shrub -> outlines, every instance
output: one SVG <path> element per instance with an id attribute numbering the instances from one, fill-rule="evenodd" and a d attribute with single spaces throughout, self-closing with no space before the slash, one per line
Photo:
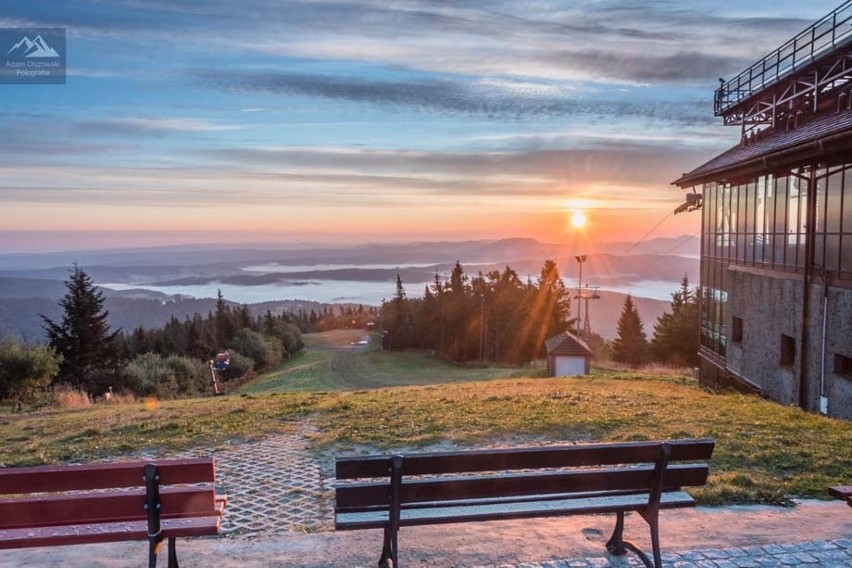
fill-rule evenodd
<path id="1" fill-rule="evenodd" d="M 58 372 L 61 359 L 52 348 L 44 346 L 32 346 L 13 338 L 6 338 L 0 342 L 0 400 L 8 400 L 16 402 L 19 407 L 25 403 L 33 403 L 47 388 Z"/>
<path id="2" fill-rule="evenodd" d="M 283 346 L 284 354 L 291 355 L 298 352 L 304 348 L 301 332 L 298 327 L 294 324 L 282 321 L 276 321 L 267 332 L 267 335 L 275 338 L 279 340 Z"/>
<path id="3" fill-rule="evenodd" d="M 247 329 L 240 329 L 228 343 L 229 352 L 232 352 L 231 365 L 233 365 L 233 354 L 232 349 L 252 359 L 256 368 L 261 370 L 271 367 L 280 363 L 282 357 L 283 347 L 281 341 L 274 337 L 265 336 L 260 333 Z"/>
<path id="4" fill-rule="evenodd" d="M 55 406 L 65 409 L 78 408 L 84 408 L 92 405 L 92 400 L 87 393 L 72 386 L 67 384 L 58 384 L 53 387 L 52 392 L 53 400 Z"/>
<path id="5" fill-rule="evenodd" d="M 252 358 L 244 356 L 238 352 L 230 349 L 230 363 L 229 368 L 221 375 L 224 381 L 229 381 L 242 378 L 250 374 L 255 369 L 255 363 Z"/>
<path id="6" fill-rule="evenodd" d="M 156 353 L 147 353 L 137 357 L 126 365 L 126 372 L 130 380 L 129 386 L 139 396 L 155 396 L 160 399 L 173 398 L 184 395 L 196 395 L 206 391 L 207 377 L 209 372 L 204 362 L 186 357 L 174 355 L 164 358 Z"/>

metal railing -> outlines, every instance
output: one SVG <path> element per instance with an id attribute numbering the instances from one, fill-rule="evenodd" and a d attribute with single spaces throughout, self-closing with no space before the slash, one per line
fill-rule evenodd
<path id="1" fill-rule="evenodd" d="M 852 40 L 852 0 L 848 0 L 835 10 L 732 79 L 724 83 L 715 91 L 714 108 L 716 116 L 720 116 L 744 99 L 790 75 L 796 70 L 808 65 L 822 55 Z"/>

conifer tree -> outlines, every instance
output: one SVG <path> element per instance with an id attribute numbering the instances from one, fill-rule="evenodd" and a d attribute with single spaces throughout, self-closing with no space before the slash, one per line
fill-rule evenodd
<path id="1" fill-rule="evenodd" d="M 76 263 L 65 285 L 67 292 L 59 302 L 64 311 L 61 322 L 57 323 L 42 315 L 50 346 L 63 358 L 56 380 L 98 395 L 114 382 L 120 365 L 120 357 L 116 347 L 116 337 L 120 330 L 111 333 L 107 320 L 109 312 L 104 309 L 104 297 L 102 292 L 96 288 L 91 279 Z"/>
<path id="2" fill-rule="evenodd" d="M 684 274 L 680 289 L 672 295 L 671 312 L 664 312 L 658 319 L 654 327 L 654 333 L 650 347 L 652 356 L 655 360 L 669 364 L 694 366 L 698 364 L 699 334 L 699 327 L 700 317 L 697 291 L 690 289 L 688 277 Z"/>
<path id="3" fill-rule="evenodd" d="M 626 363 L 635 367 L 647 361 L 647 340 L 640 317 L 630 294 L 627 294 L 622 312 L 617 325 L 617 336 L 613 343 L 613 357 L 615 361 Z"/>

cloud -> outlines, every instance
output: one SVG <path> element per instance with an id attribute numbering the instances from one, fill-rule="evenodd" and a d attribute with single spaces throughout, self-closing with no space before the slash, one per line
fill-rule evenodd
<path id="1" fill-rule="evenodd" d="M 174 117 L 128 117 L 99 120 L 91 120 L 78 123 L 77 127 L 83 130 L 105 134 L 132 134 L 187 133 L 214 132 L 237 130 L 246 127 L 242 125 L 222 124 L 202 119 Z"/>
<path id="2" fill-rule="evenodd" d="M 667 201 L 672 198 L 669 182 L 686 167 L 697 162 L 703 151 L 683 148 L 675 144 L 598 140 L 588 147 L 568 150 L 548 149 L 476 152 L 426 152 L 332 148 L 233 148 L 205 150 L 192 165 L 152 166 L 112 165 L 107 169 L 89 165 L 16 165 L 0 169 L 0 203 L 159 204 L 166 206 L 200 207 L 210 203 L 250 203 L 254 206 L 287 202 L 341 207 L 349 203 L 361 206 L 393 204 L 413 208 L 451 203 L 457 200 L 523 200 L 531 204 L 538 199 L 557 199 L 565 196 L 606 198 L 618 207 L 625 203 Z M 660 168 L 660 160 L 664 155 L 666 167 Z M 645 188 L 639 196 L 636 188 Z"/>
<path id="3" fill-rule="evenodd" d="M 10 4 L 5 17 L 10 21 L 69 27 L 69 37 L 120 38 L 131 45 L 116 47 L 137 50 L 141 44 L 146 53 L 166 47 L 172 55 L 203 52 L 212 49 L 245 65 L 246 54 L 358 63 L 401 69 L 480 76 L 534 77 L 560 80 L 690 84 L 712 82 L 717 76 L 739 71 L 744 64 L 795 34 L 812 20 L 814 7 L 804 5 L 786 10 L 801 17 L 753 16 L 737 14 L 738 5 L 720 6 L 701 2 L 689 3 L 611 0 L 568 4 L 540 2 L 532 9 L 522 2 L 440 2 L 421 0 L 394 3 L 375 0 L 298 1 L 281 3 L 270 0 L 244 0 L 236 4 L 225 0 L 200 3 L 194 0 L 140 2 L 127 0 L 103 4 L 83 0 L 49 6 Z M 165 67 L 178 68 L 179 64 L 165 61 Z M 693 67 L 687 63 L 691 57 L 698 57 Z"/>
<path id="4" fill-rule="evenodd" d="M 602 97 L 578 96 L 576 89 L 545 83 L 498 81 L 469 81 L 462 78 L 450 79 L 422 77 L 403 80 L 281 72 L 255 72 L 208 71 L 199 73 L 199 78 L 207 87 L 240 92 L 256 92 L 281 95 L 294 95 L 355 102 L 406 110 L 479 116 L 496 119 L 517 120 L 583 115 L 600 115 L 614 117 L 632 116 L 678 123 L 706 123 L 712 120 L 703 101 L 655 101 L 633 102 L 626 100 L 607 100 Z"/>

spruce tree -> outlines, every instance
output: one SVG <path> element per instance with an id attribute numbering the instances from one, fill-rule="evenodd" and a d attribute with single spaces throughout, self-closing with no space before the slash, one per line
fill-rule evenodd
<path id="1" fill-rule="evenodd" d="M 613 343 L 613 357 L 615 361 L 626 363 L 635 367 L 647 361 L 647 340 L 640 317 L 630 294 L 627 294 L 622 312 L 617 325 L 617 336 Z"/>
<path id="2" fill-rule="evenodd" d="M 67 292 L 59 302 L 64 311 L 61 322 L 57 323 L 42 315 L 50 345 L 63 359 L 55 381 L 66 383 L 94 394 L 99 394 L 115 383 L 120 365 L 120 356 L 116 349 L 115 340 L 120 330 L 111 333 L 107 320 L 109 312 L 104 309 L 104 297 L 102 292 L 96 288 L 91 279 L 76 263 L 65 285 Z"/>
<path id="3" fill-rule="evenodd" d="M 697 291 L 691 290 L 689 286 L 688 276 L 684 275 L 680 289 L 672 295 L 671 313 L 665 312 L 658 319 L 655 325 L 653 338 L 651 344 L 651 354 L 655 360 L 674 365 L 682 365 L 694 366 L 698 364 L 699 335 L 699 327 L 700 317 Z"/>

